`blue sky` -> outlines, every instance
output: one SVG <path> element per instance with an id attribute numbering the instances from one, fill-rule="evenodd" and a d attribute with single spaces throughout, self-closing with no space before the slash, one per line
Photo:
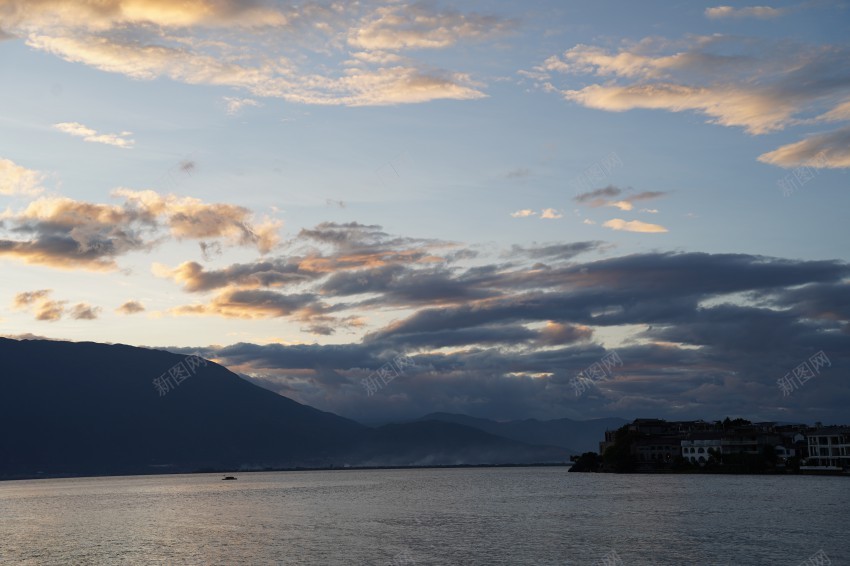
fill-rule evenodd
<path id="1" fill-rule="evenodd" d="M 266 386 L 321 408 L 364 419 L 396 418 L 432 410 L 451 410 L 498 418 L 657 414 L 708 418 L 734 413 L 773 419 L 837 415 L 847 399 L 848 326 L 846 190 L 850 165 L 850 16 L 846 3 L 825 1 L 764 4 L 580 2 L 420 2 L 311 3 L 136 0 L 80 2 L 0 0 L 0 267 L 0 333 L 11 336 L 29 335 L 200 350 Z M 379 395 L 364 397 L 361 379 L 401 352 L 419 358 L 421 368 Z M 782 396 L 775 382 L 821 349 L 832 354 L 831 378 L 809 382 L 792 396 Z M 570 391 L 569 379 L 614 348 L 625 361 L 619 373 L 580 398 Z M 749 349 L 728 353 L 731 332 L 760 333 Z M 590 289 L 598 291 L 583 314 L 573 304 Z M 551 317 L 529 299 L 550 305 Z"/>

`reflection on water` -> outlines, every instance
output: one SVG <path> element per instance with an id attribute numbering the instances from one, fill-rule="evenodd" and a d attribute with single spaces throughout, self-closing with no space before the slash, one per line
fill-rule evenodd
<path id="1" fill-rule="evenodd" d="M 623 565 L 664 564 L 797 565 L 821 551 L 836 565 L 850 564 L 850 538 L 846 534 L 850 485 L 847 478 L 795 477 L 568 474 L 564 468 L 513 468 L 505 469 L 393 470 L 265 473 L 240 473 L 237 481 L 224 481 L 216 474 L 0 482 L 0 562 L 34 564 L 129 564 L 150 563 L 187 564 L 485 564 L 530 565 L 605 564 L 617 556 Z"/>

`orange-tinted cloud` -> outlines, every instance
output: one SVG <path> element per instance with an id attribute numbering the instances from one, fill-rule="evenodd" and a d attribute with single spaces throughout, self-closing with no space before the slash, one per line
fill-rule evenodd
<path id="1" fill-rule="evenodd" d="M 623 231 L 645 233 L 658 233 L 669 232 L 666 228 L 660 225 L 648 223 L 636 220 L 630 221 L 626 221 L 618 218 L 609 220 L 601 225 L 618 231 Z"/>
<path id="2" fill-rule="evenodd" d="M 36 171 L 31 170 L 19 165 L 8 159 L 0 159 L 0 195 L 34 195 L 43 191 L 41 184 L 44 179 L 44 175 Z"/>
<path id="3" fill-rule="evenodd" d="M 230 0 L 190 0 L 182 3 L 165 0 L 104 0 L 96 3 L 55 0 L 6 0 L 0 4 L 0 21 L 8 32 L 25 38 L 28 46 L 74 62 L 140 79 L 168 78 L 190 84 L 219 85 L 243 89 L 255 97 L 274 97 L 307 104 L 364 106 L 415 103 L 441 99 L 470 100 L 485 97 L 478 82 L 462 71 L 437 69 L 400 54 L 395 51 L 426 48 L 447 48 L 457 43 L 489 39 L 512 30 L 516 22 L 498 17 L 440 9 L 427 4 L 378 6 L 356 3 L 339 3 L 327 6 L 309 2 L 296 7 Z M 237 29 L 245 40 L 235 41 L 234 34 L 218 33 L 216 42 L 208 39 L 209 28 Z M 337 68 L 327 64 L 329 50 L 342 58 Z M 229 109 L 244 106 L 251 98 L 237 97 Z M 310 58 L 321 59 L 322 64 L 311 64 Z"/>
<path id="4" fill-rule="evenodd" d="M 62 197 L 43 197 L 29 203 L 22 211 L 6 211 L 0 217 L 4 221 L 6 230 L 14 239 L 0 239 L 0 256 L 35 264 L 67 269 L 112 270 L 117 268 L 116 257 L 131 251 L 151 249 L 164 238 L 163 230 L 177 239 L 220 239 L 233 245 L 254 246 L 262 252 L 269 251 L 278 241 L 279 222 L 268 220 L 255 223 L 249 210 L 243 207 L 227 204 L 209 204 L 190 197 L 162 196 L 152 191 L 133 191 L 121 189 L 114 194 L 125 198 L 124 204 L 115 205 L 84 202 Z"/>

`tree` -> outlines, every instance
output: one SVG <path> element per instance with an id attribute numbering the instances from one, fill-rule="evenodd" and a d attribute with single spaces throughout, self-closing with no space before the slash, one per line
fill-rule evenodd
<path id="1" fill-rule="evenodd" d="M 569 471 L 572 472 L 597 472 L 600 470 L 602 463 L 602 458 L 595 452 L 585 452 L 575 460 L 575 462 Z"/>
<path id="2" fill-rule="evenodd" d="M 616 431 L 614 437 L 614 444 L 607 448 L 603 456 L 605 468 L 618 473 L 627 473 L 635 471 L 637 464 L 635 456 L 632 453 L 632 446 L 637 437 L 637 433 L 630 431 L 628 423 Z"/>

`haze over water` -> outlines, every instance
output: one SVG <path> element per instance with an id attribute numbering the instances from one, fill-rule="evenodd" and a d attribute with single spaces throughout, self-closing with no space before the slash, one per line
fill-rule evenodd
<path id="1" fill-rule="evenodd" d="M 850 498 L 846 478 L 738 476 L 567 474 L 565 468 L 511 468 L 503 469 L 441 469 L 301 472 L 239 474 L 237 481 L 223 482 L 214 474 L 17 481 L 0 483 L 0 562 L 12 564 L 377 564 L 465 564 L 554 565 L 605 564 L 616 555 L 623 565 L 797 565 L 821 551 L 836 565 L 850 564 L 850 539 L 846 535 Z"/>

